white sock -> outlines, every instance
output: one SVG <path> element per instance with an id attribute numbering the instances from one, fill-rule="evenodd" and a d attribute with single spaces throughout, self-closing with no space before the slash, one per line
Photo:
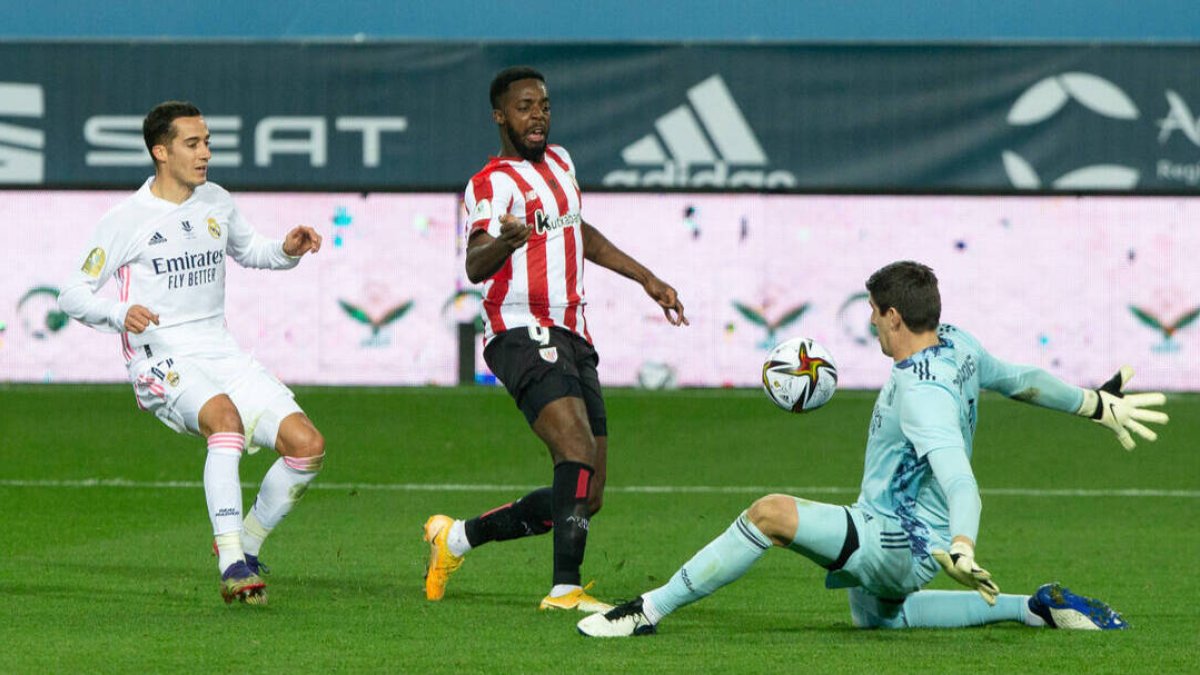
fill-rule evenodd
<path id="1" fill-rule="evenodd" d="M 258 556 L 263 542 L 270 532 L 260 522 L 252 509 L 243 522 L 243 527 L 242 540 L 244 552 L 249 555 Z"/>
<path id="2" fill-rule="evenodd" d="M 218 553 L 218 570 L 223 573 L 231 565 L 237 562 L 244 560 L 244 556 L 241 539 L 241 534 L 236 532 L 220 534 L 215 536 L 215 541 Z"/>
<path id="3" fill-rule="evenodd" d="M 664 614 L 660 612 L 648 595 L 642 595 L 641 597 L 643 602 L 642 605 L 643 613 L 651 624 L 656 624 L 663 618 Z"/>
<path id="4" fill-rule="evenodd" d="M 241 538 L 242 526 L 242 498 L 238 468 L 245 440 L 243 434 L 231 432 L 211 434 L 208 439 L 208 451 L 204 472 L 204 485 L 209 513 L 218 550 L 218 567 L 223 573 L 231 564 L 243 559 Z"/>
<path id="5" fill-rule="evenodd" d="M 447 537 L 447 545 L 451 553 L 455 556 L 462 556 L 473 548 L 467 538 L 465 531 L 465 521 L 461 520 L 455 520 Z"/>
<path id="6" fill-rule="evenodd" d="M 574 591 L 581 589 L 581 586 L 577 585 L 563 584 L 555 584 L 552 588 L 549 594 L 550 597 L 562 597 Z"/>
<path id="7" fill-rule="evenodd" d="M 1023 600 L 1022 607 L 1023 611 L 1022 618 L 1023 623 L 1027 626 L 1034 627 L 1043 627 L 1047 626 L 1047 622 L 1030 609 L 1028 603 L 1031 596 L 1022 596 Z"/>
<path id="8" fill-rule="evenodd" d="M 309 458 L 280 457 L 270 468 L 264 478 L 251 512 L 246 517 L 243 541 L 246 552 L 257 556 L 266 537 L 290 511 L 294 505 L 303 495 L 320 470 L 324 455 Z"/>

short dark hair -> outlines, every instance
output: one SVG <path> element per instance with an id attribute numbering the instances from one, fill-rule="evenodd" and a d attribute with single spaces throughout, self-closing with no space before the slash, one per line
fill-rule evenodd
<path id="1" fill-rule="evenodd" d="M 936 276 L 930 267 L 914 261 L 898 261 L 885 266 L 872 274 L 866 283 L 866 288 L 881 313 L 893 307 L 897 309 L 905 325 L 913 332 L 920 333 L 936 329 L 940 320 L 941 303 Z"/>
<path id="2" fill-rule="evenodd" d="M 500 71 L 494 78 L 490 86 L 490 101 L 493 109 L 500 109 L 499 99 L 513 82 L 525 79 L 535 79 L 545 83 L 545 78 L 539 71 L 527 66 L 513 66 Z"/>
<path id="3" fill-rule="evenodd" d="M 143 122 L 143 133 L 144 141 L 153 158 L 152 149 L 155 145 L 170 143 L 176 131 L 173 125 L 174 120 L 181 117 L 192 117 L 201 116 L 201 112 L 194 104 L 184 101 L 169 100 L 156 105 L 147 115 Z"/>

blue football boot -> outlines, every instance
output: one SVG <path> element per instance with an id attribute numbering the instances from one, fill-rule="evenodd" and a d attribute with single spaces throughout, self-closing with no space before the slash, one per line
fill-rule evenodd
<path id="1" fill-rule="evenodd" d="M 255 574 L 261 576 L 266 576 L 270 574 L 270 568 L 256 556 L 251 554 L 246 553 L 244 556 L 245 562 L 248 568 Z"/>
<path id="2" fill-rule="evenodd" d="M 262 606 L 267 604 L 266 585 L 256 573 L 252 572 L 248 565 L 242 561 L 237 561 L 226 569 L 222 576 L 220 591 L 226 604 L 232 603 L 235 599 L 245 604 Z"/>
<path id="3" fill-rule="evenodd" d="M 1119 630 L 1129 628 L 1129 624 L 1119 614 L 1103 601 L 1074 594 L 1058 582 L 1042 585 L 1028 601 L 1029 609 L 1043 619 L 1050 627 L 1060 629 L 1091 630 Z"/>

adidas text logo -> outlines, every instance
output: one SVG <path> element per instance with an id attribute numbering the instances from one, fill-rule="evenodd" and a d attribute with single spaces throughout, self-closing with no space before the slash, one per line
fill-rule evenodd
<path id="1" fill-rule="evenodd" d="M 156 231 L 152 237 L 148 241 L 148 245 L 155 245 L 159 244 L 166 243 L 166 238 Z"/>
<path id="2" fill-rule="evenodd" d="M 38 184 L 44 182 L 44 155 L 45 135 L 42 130 L 29 128 L 0 121 L 0 183 L 13 184 Z M 0 117 L 40 118 L 44 116 L 44 94 L 41 85 L 0 82 Z"/>
<path id="3" fill-rule="evenodd" d="M 795 187 L 798 181 L 793 173 L 781 170 L 767 171 L 768 158 L 720 75 L 714 75 L 687 90 L 689 104 L 680 105 L 655 121 L 656 133 L 649 133 L 623 149 L 621 155 L 626 165 L 636 168 L 614 170 L 604 177 L 603 185 L 614 187 L 669 187 L 774 189 Z"/>

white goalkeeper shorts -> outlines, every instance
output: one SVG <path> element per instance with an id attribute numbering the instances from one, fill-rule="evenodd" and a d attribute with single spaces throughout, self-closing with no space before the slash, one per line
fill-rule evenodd
<path id="1" fill-rule="evenodd" d="M 296 403 L 292 392 L 250 355 L 239 352 L 215 356 L 193 356 L 150 358 L 131 365 L 130 375 L 139 407 L 152 413 L 167 426 L 179 433 L 200 435 L 198 416 L 202 407 L 215 396 L 225 394 L 229 396 L 241 417 L 250 453 L 261 447 L 275 448 L 279 425 L 289 415 L 303 411 Z"/>

